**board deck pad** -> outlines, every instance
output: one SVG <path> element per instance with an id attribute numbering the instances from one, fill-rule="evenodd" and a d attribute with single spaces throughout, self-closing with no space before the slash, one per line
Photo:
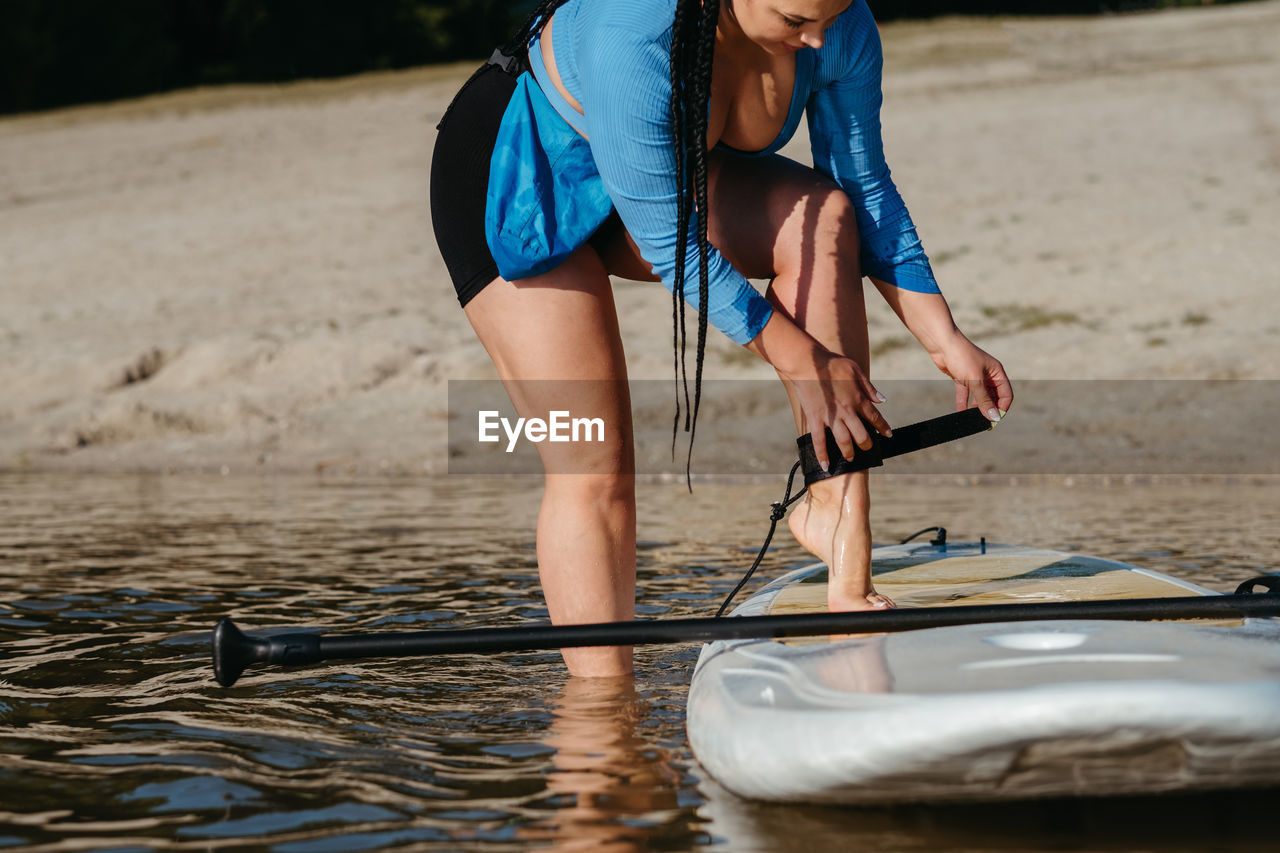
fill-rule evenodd
<path id="1" fill-rule="evenodd" d="M 873 584 L 900 607 L 931 607 L 1194 596 L 1202 594 L 1199 590 L 1107 560 L 1056 553 L 930 555 L 917 560 L 900 558 L 877 561 L 873 566 Z M 824 566 L 800 582 L 786 587 L 776 596 L 766 611 L 771 615 L 826 612 L 827 570 Z M 1238 620 L 1215 620 L 1215 624 L 1238 624 Z"/>

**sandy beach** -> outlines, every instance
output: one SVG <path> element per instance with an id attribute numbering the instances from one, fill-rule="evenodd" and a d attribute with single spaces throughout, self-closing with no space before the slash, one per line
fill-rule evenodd
<path id="1" fill-rule="evenodd" d="M 0 469 L 440 474 L 449 470 L 449 381 L 493 379 L 493 368 L 457 306 L 432 234 L 427 188 L 435 125 L 472 64 L 289 85 L 198 90 L 0 120 Z M 1148 397 L 1100 401 L 1080 415 L 1101 445 L 1124 444 L 1185 405 L 1178 441 L 1208 458 L 1221 451 L 1226 420 L 1264 428 L 1280 415 L 1280 320 L 1274 310 L 1280 285 L 1280 0 L 1221 7 L 1075 19 L 959 19 L 885 25 L 884 129 L 888 159 L 961 328 L 1000 358 L 1016 380 L 1203 380 L 1253 390 L 1204 407 L 1193 382 L 1164 383 Z M 747 380 L 707 399 L 694 469 L 771 470 L 793 440 L 784 398 L 768 367 L 713 331 L 707 361 L 710 380 Z M 637 397 L 636 424 L 670 440 L 670 296 L 659 284 L 615 283 L 632 379 L 662 381 L 663 393 Z M 868 290 L 874 375 L 882 381 L 917 380 L 947 408 L 949 385 L 872 290 Z M 1050 443 L 1034 429 L 1010 445 L 1031 459 Z M 1009 422 L 1033 423 L 1034 400 L 1021 397 Z M 783 153 L 808 162 L 803 130 Z"/>

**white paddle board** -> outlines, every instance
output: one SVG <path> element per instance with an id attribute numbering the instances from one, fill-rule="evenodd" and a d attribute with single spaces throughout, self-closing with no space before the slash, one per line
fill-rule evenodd
<path id="1" fill-rule="evenodd" d="M 844 638 L 718 641 L 703 647 L 688 697 L 687 729 L 695 757 L 722 786 L 741 796 L 763 800 L 878 804 L 1145 793 L 1280 784 L 1280 626 L 1270 618 L 1233 621 L 1128 622 L 1085 620 L 983 624 Z M 872 555 L 875 587 L 903 607 L 1212 595 L 1216 592 L 1159 573 L 1102 559 L 1021 547 L 965 543 L 944 545 L 912 544 L 878 547 Z M 733 616 L 825 611 L 827 568 L 818 564 L 791 572 L 760 590 L 736 609 Z"/>

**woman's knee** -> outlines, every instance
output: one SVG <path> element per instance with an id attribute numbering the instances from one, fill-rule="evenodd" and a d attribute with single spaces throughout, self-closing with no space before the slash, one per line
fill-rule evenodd
<path id="1" fill-rule="evenodd" d="M 853 203 L 846 193 L 837 185 L 824 183 L 815 187 L 798 201 L 785 229 L 793 233 L 778 241 L 778 274 L 835 274 L 843 281 L 859 281 L 861 277 L 859 235 Z"/>
<path id="2" fill-rule="evenodd" d="M 578 421 L 584 425 L 580 434 L 576 423 L 570 441 L 562 441 L 556 444 L 545 442 L 537 446 L 544 473 L 549 477 L 563 475 L 587 479 L 603 484 L 616 480 L 634 479 L 635 467 L 635 455 L 631 440 L 631 426 L 629 410 L 618 406 L 611 417 L 584 418 Z"/>
<path id="3" fill-rule="evenodd" d="M 565 505 L 590 508 L 594 512 L 607 515 L 635 513 L 635 476 L 630 473 L 614 472 L 610 473 L 576 474 L 558 474 L 548 473 L 546 477 L 546 492 Z"/>
<path id="4" fill-rule="evenodd" d="M 810 167 L 783 157 L 749 158 L 724 155 L 712 159 L 712 240 L 741 271 L 753 278 L 775 277 L 830 280 L 833 274 L 844 280 L 860 278 L 858 229 L 852 200 L 835 181 Z"/>

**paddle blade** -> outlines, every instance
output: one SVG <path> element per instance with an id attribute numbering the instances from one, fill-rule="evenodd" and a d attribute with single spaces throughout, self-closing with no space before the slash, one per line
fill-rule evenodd
<path id="1" fill-rule="evenodd" d="M 257 653 L 259 642 L 247 636 L 228 618 L 222 618 L 217 623 L 213 631 L 212 642 L 212 653 L 215 678 L 222 687 L 230 687 L 236 682 L 248 665 L 260 659 Z"/>

